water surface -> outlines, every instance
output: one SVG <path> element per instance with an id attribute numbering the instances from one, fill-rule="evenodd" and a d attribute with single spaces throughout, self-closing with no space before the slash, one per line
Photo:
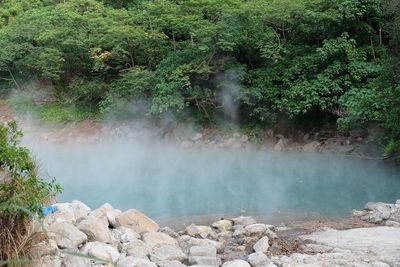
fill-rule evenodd
<path id="1" fill-rule="evenodd" d="M 400 197 L 400 180 L 399 169 L 392 164 L 383 161 L 363 160 L 346 156 L 302 153 L 277 153 L 265 151 L 241 151 L 194 149 L 183 149 L 178 146 L 153 143 L 142 143 L 116 142 L 105 144 L 58 144 L 32 141 L 29 145 L 40 162 L 43 170 L 56 177 L 64 189 L 58 201 L 68 201 L 79 199 L 94 209 L 107 201 L 118 209 L 136 208 L 153 217 L 179 217 L 210 214 L 222 214 L 231 215 L 245 212 L 254 215 L 262 215 L 276 213 L 291 213 L 319 214 L 323 216 L 346 216 L 354 209 L 360 209 L 369 201 L 393 202 Z"/>

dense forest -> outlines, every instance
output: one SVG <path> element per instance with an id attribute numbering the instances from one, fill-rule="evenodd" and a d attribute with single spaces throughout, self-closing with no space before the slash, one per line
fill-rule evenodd
<path id="1" fill-rule="evenodd" d="M 25 82 L 34 80 L 52 89 L 57 105 L 72 105 L 98 114 L 113 113 L 126 117 L 137 116 L 161 117 L 166 115 L 189 116 L 203 123 L 213 123 L 221 119 L 233 121 L 239 124 L 270 125 L 280 120 L 293 121 L 313 120 L 320 124 L 329 121 L 337 124 L 338 130 L 345 131 L 355 127 L 378 127 L 383 130 L 388 153 L 400 153 L 400 0 L 136 0 L 0 0 L 0 71 L 1 87 L 4 92 L 13 87 L 18 88 Z"/>

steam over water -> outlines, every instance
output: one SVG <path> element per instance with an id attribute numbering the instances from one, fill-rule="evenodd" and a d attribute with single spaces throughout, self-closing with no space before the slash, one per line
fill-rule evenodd
<path id="1" fill-rule="evenodd" d="M 315 213 L 325 216 L 347 216 L 353 208 L 362 208 L 365 203 L 371 201 L 384 201 L 391 202 L 400 197 L 400 180 L 399 169 L 387 162 L 358 159 L 344 156 L 321 154 L 295 153 L 279 153 L 260 151 L 185 149 L 178 146 L 153 143 L 138 143 L 116 142 L 104 144 L 60 144 L 41 142 L 37 143 L 31 142 L 29 146 L 40 162 L 43 170 L 56 177 L 63 187 L 65 192 L 57 199 L 62 202 L 78 199 L 95 208 L 107 202 L 120 209 L 136 208 L 153 217 L 178 217 L 207 214 L 218 214 L 233 215 L 244 211 L 250 215 L 270 214 L 276 212 Z"/>

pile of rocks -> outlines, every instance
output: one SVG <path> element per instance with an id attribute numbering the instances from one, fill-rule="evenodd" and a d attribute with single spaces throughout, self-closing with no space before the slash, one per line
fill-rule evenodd
<path id="1" fill-rule="evenodd" d="M 384 223 L 391 226 L 381 226 L 343 230 L 325 228 L 307 235 L 301 235 L 291 241 L 280 238 L 282 228 L 257 222 L 251 217 L 241 217 L 216 221 L 209 226 L 189 225 L 184 230 L 177 232 L 169 228 L 160 228 L 158 224 L 139 211 L 132 209 L 123 212 L 106 204 L 93 211 L 80 201 L 56 204 L 58 211 L 47 216 L 42 222 L 37 224 L 36 231 L 45 233 L 48 238 L 33 249 L 37 259 L 36 266 L 67 267 L 110 266 L 133 267 L 183 267 L 187 266 L 206 267 L 218 266 L 227 267 L 266 267 L 315 266 L 400 266 L 400 229 L 399 225 L 400 199 L 396 204 L 368 203 L 365 211 L 353 212 L 365 220 L 372 220 L 377 223 Z"/>
<path id="2" fill-rule="evenodd" d="M 273 257 L 268 257 L 271 240 L 279 238 L 271 225 L 258 223 L 251 217 L 240 217 L 229 220 L 223 219 L 214 223 L 210 226 L 199 226 L 192 224 L 182 231 L 176 232 L 169 228 L 160 228 L 158 224 L 139 211 L 134 209 L 123 212 L 114 208 L 108 203 L 93 211 L 79 200 L 73 202 L 56 204 L 58 211 L 47 216 L 42 223 L 37 225 L 37 231 L 43 231 L 49 239 L 39 244 L 34 250 L 40 259 L 37 266 L 101 266 L 105 265 L 153 267 L 211 266 L 240 267 L 257 266 L 275 266 Z M 78 254 L 82 254 L 89 257 L 79 257 Z"/>
<path id="3" fill-rule="evenodd" d="M 391 204 L 379 202 L 373 203 L 375 202 L 370 202 L 365 205 L 364 210 L 358 211 L 360 210 L 353 210 L 353 217 L 359 218 L 364 221 L 370 223 L 389 226 L 400 227 L 400 200 L 397 200 L 395 204 Z"/>

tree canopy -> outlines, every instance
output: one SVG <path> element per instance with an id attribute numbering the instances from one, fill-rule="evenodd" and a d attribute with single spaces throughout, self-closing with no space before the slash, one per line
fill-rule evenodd
<path id="1" fill-rule="evenodd" d="M 340 129 L 377 124 L 386 130 L 391 152 L 400 149 L 400 107 L 400 2 L 396 0 L 200 0 L 65 0 L 41 0 L 29 1 L 2 0 L 0 4 L 0 77 L 8 80 L 12 74 L 22 79 L 37 79 L 46 84 L 52 84 L 59 99 L 73 104 L 94 106 L 101 112 L 116 112 L 141 102 L 141 107 L 133 112 L 156 117 L 168 113 L 187 113 L 211 122 L 234 105 L 237 115 L 229 118 L 240 122 L 269 123 L 281 115 L 294 120 L 310 114 L 323 118 L 329 116 L 337 119 Z"/>

